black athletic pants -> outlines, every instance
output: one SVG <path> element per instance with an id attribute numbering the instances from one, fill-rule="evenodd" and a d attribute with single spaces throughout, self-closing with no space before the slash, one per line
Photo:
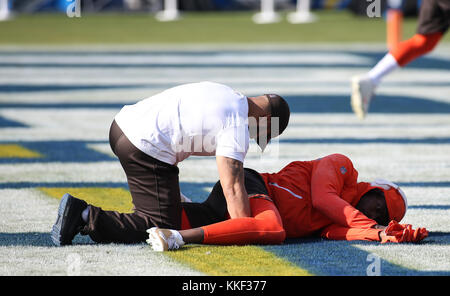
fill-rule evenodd
<path id="1" fill-rule="evenodd" d="M 220 182 L 218 181 L 213 188 L 207 199 L 202 203 L 182 203 L 182 206 L 185 211 L 192 228 L 199 227 L 223 221 L 228 219 L 228 214 L 226 202 Z M 268 194 L 265 184 L 259 173 L 249 168 L 244 168 L 244 177 L 245 187 L 248 195 L 261 194 Z"/>

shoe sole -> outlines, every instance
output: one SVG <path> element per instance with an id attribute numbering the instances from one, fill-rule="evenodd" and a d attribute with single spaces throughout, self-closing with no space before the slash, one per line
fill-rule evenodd
<path id="1" fill-rule="evenodd" d="M 168 251 L 168 245 L 164 239 L 162 238 L 160 232 L 159 234 L 159 229 L 155 228 L 151 228 L 149 232 L 149 238 L 147 241 L 147 243 L 149 243 L 154 251 L 162 252 L 164 251 Z"/>
<path id="2" fill-rule="evenodd" d="M 365 115 L 364 111 L 363 110 L 363 99 L 361 96 L 360 88 L 359 83 L 359 79 L 357 78 L 353 78 L 352 81 L 352 88 L 351 105 L 353 112 L 356 114 L 359 119 L 364 119 Z"/>
<path id="3" fill-rule="evenodd" d="M 58 209 L 58 214 L 57 219 L 55 223 L 52 228 L 51 234 L 51 238 L 53 242 L 56 246 L 61 246 L 61 233 L 63 218 L 67 203 L 70 198 L 70 195 L 66 193 L 62 198 Z"/>

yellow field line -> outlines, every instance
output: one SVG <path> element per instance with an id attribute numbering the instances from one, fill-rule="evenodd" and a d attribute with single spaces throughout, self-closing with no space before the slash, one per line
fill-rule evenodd
<path id="1" fill-rule="evenodd" d="M 0 158 L 34 158 L 43 157 L 40 153 L 30 150 L 20 145 L 16 144 L 0 144 Z"/>
<path id="2" fill-rule="evenodd" d="M 303 276 L 312 275 L 307 271 L 284 259 L 278 257 L 272 253 L 264 250 L 257 246 L 223 246 L 201 245 L 187 245 L 177 251 L 166 252 L 168 256 L 193 268 L 209 275 L 220 276 Z"/>
<path id="3" fill-rule="evenodd" d="M 133 208 L 130 192 L 122 188 L 109 188 L 87 187 L 40 187 L 39 189 L 46 194 L 54 198 L 60 199 L 66 192 L 78 198 L 85 200 L 89 204 L 99 207 L 107 211 L 118 211 L 124 213 L 131 213 Z"/>

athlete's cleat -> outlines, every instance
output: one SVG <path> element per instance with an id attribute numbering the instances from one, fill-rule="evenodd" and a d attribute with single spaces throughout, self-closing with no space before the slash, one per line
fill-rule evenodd
<path id="1" fill-rule="evenodd" d="M 67 193 L 62 197 L 59 207 L 57 219 L 55 223 L 52 228 L 51 237 L 53 242 L 56 246 L 71 245 L 73 239 L 80 231 L 86 223 L 83 220 L 81 215 L 83 211 L 89 205 L 84 201 L 76 198 Z"/>
<path id="2" fill-rule="evenodd" d="M 176 230 L 163 229 L 156 227 L 154 227 L 147 230 L 149 234 L 149 239 L 145 241 L 150 245 L 154 251 L 165 251 L 177 249 L 185 244 L 180 234 Z"/>
<path id="3" fill-rule="evenodd" d="M 353 111 L 359 119 L 364 119 L 368 112 L 371 99 L 374 95 L 374 91 L 376 86 L 371 80 L 368 76 L 354 76 L 352 79 L 352 85 L 351 106 Z"/>

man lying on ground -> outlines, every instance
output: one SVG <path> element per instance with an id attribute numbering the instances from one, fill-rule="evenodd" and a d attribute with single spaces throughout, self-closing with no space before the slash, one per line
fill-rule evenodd
<path id="1" fill-rule="evenodd" d="M 245 168 L 245 186 L 249 196 L 252 217 L 230 219 L 227 210 L 226 203 L 219 181 L 215 185 L 206 201 L 202 203 L 183 203 L 182 220 L 182 230 L 164 229 L 154 227 L 147 230 L 149 237 L 147 241 L 155 251 L 163 251 L 177 249 L 187 243 L 195 243 L 221 245 L 266 244 L 281 244 L 287 238 L 297 238 L 318 235 L 331 240 L 362 240 L 386 242 L 419 242 L 429 235 L 425 228 L 414 229 L 408 224 L 399 224 L 407 211 L 407 199 L 402 190 L 394 183 L 380 179 L 370 183 L 357 181 L 358 173 L 349 158 L 341 154 L 334 154 L 312 161 L 293 161 L 277 173 L 261 173 Z"/>
<path id="2" fill-rule="evenodd" d="M 450 25 L 450 0 L 429 0 L 421 2 L 417 28 L 417 33 L 409 39 L 401 42 L 396 47 L 391 49 L 370 71 L 365 74 L 352 77 L 352 86 L 351 105 L 354 112 L 360 119 L 364 119 L 368 113 L 371 100 L 374 98 L 376 89 L 384 77 L 400 67 L 405 67 L 411 62 L 419 58 L 433 50 L 442 39 L 445 33 L 447 32 Z"/>

